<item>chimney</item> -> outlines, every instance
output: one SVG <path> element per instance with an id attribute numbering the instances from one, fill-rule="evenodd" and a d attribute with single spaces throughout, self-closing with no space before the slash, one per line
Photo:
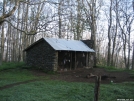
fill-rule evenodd
<path id="1" fill-rule="evenodd" d="M 93 40 L 80 40 L 84 43 L 88 46 L 88 47 L 93 49 L 93 43 L 94 45 Z"/>

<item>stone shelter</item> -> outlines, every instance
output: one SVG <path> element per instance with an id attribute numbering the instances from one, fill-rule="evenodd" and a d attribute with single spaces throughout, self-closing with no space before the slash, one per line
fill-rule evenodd
<path id="1" fill-rule="evenodd" d="M 24 50 L 26 53 L 26 63 L 28 66 L 32 66 L 44 69 L 50 71 L 62 71 L 73 70 L 79 68 L 84 68 L 82 67 L 88 68 L 92 68 L 93 66 L 93 55 L 95 51 L 92 48 L 92 41 L 90 40 L 69 40 L 65 39 L 47 38 L 42 38 L 40 39 L 28 47 Z"/>

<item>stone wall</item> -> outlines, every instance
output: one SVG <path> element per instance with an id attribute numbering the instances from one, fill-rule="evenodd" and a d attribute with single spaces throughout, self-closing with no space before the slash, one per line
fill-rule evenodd
<path id="1" fill-rule="evenodd" d="M 26 63 L 28 66 L 32 66 L 40 68 L 47 70 L 56 70 L 57 63 L 56 59 L 57 55 L 54 49 L 44 40 L 41 41 L 32 46 L 30 49 L 26 50 Z"/>

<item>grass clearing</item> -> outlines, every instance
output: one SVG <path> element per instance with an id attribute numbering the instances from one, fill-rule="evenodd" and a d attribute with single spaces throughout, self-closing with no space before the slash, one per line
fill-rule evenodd
<path id="1" fill-rule="evenodd" d="M 86 83 L 69 82 L 52 80 L 42 80 L 44 81 L 39 81 L 33 82 L 26 84 L 19 85 L 11 88 L 0 91 L 0 95 L 1 101 L 93 101 L 94 97 L 94 84 Z M 120 84 L 113 84 L 107 85 L 101 84 L 100 91 L 99 101 L 115 101 L 118 99 L 134 99 L 133 92 L 134 94 L 134 86 L 133 88 L 134 83 L 124 83 Z"/>
<path id="2" fill-rule="evenodd" d="M 101 68 L 107 71 L 108 72 L 114 72 L 112 73 L 116 72 L 121 73 L 122 72 L 123 73 L 124 72 L 130 74 L 130 76 L 129 77 L 133 79 L 134 79 L 134 70 L 123 69 L 121 68 L 117 68 L 110 66 L 97 66 L 97 68 Z"/>
<path id="3" fill-rule="evenodd" d="M 21 82 L 34 79 L 38 78 L 36 77 L 30 73 L 27 69 L 23 69 L 21 68 L 25 65 L 24 62 L 11 62 L 7 63 L 2 63 L 2 65 L 0 67 L 0 87 L 4 86 L 5 85 L 12 84 L 17 82 Z"/>
<path id="4" fill-rule="evenodd" d="M 24 62 L 11 62 L 5 63 L 6 62 L 2 63 L 2 65 L 0 67 L 0 71 L 9 69 L 13 69 L 18 67 L 19 68 L 25 65 Z"/>
<path id="5" fill-rule="evenodd" d="M 33 82 L 26 84 L 19 85 L 15 87 L 8 89 L 3 90 L 0 94 L 1 101 L 34 101 L 90 101 L 88 100 L 92 101 L 93 99 L 93 88 L 92 84 L 84 83 L 72 83 L 61 81 L 57 81 L 45 80 L 43 81 L 39 81 Z"/>
<path id="6" fill-rule="evenodd" d="M 31 74 L 32 73 L 26 70 L 18 69 L 11 69 L 13 70 L 9 70 L 1 71 L 0 74 L 0 87 L 4 86 L 5 85 L 14 83 L 19 82 L 30 80 L 38 78 L 36 77 L 35 76 Z"/>
<path id="7" fill-rule="evenodd" d="M 112 72 L 117 71 L 121 72 L 125 71 L 131 73 L 133 73 L 134 75 L 134 70 L 131 70 L 120 68 L 115 67 L 111 66 L 104 66 L 98 65 L 97 68 L 103 68 L 108 71 L 114 71 Z"/>
<path id="8" fill-rule="evenodd" d="M 124 71 L 124 69 L 120 69 L 112 66 L 104 66 L 98 65 L 97 68 L 103 68 L 107 70 L 108 71 Z"/>
<path id="9" fill-rule="evenodd" d="M 125 83 L 114 84 L 106 85 L 102 84 L 101 86 L 100 93 L 100 98 L 101 100 L 99 101 L 106 101 L 104 100 L 109 101 L 116 101 L 116 99 L 134 99 L 133 92 L 134 94 L 134 86 L 133 88 L 134 83 L 132 82 L 133 83 L 127 82 Z"/>
<path id="10" fill-rule="evenodd" d="M 14 69 L 8 69 L 10 70 L 6 69 L 11 67 L 10 66 L 8 67 L 4 67 L 7 68 L 1 71 L 0 72 L 0 87 L 2 87 L 6 85 L 24 81 L 36 79 L 40 79 L 40 81 L 36 81 L 30 82 L 24 84 L 20 84 L 9 88 L 4 89 L 0 91 L 0 101 L 93 101 L 94 99 L 94 83 L 70 82 L 54 80 L 50 80 L 48 75 L 46 77 L 38 76 L 38 77 L 34 75 L 28 69 L 24 69 L 17 67 L 19 66 L 14 67 Z M 134 91 L 134 82 L 124 82 L 126 83 L 101 84 L 100 87 L 100 92 L 99 101 L 117 101 L 117 99 L 134 99 L 134 95 L 133 97 Z M 49 75 L 57 75 L 55 74 L 51 74 L 51 72 Z M 131 73 L 133 74 L 132 70 Z"/>

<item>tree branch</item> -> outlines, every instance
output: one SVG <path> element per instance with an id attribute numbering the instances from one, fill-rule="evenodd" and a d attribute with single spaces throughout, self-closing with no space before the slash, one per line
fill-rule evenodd
<path id="1" fill-rule="evenodd" d="M 18 4 L 19 6 L 20 1 L 18 0 L 15 2 L 15 5 L 12 10 L 8 12 L 8 13 L 1 16 L 0 17 L 0 25 L 2 25 L 6 18 L 7 18 L 13 15 L 13 14 L 17 8 Z"/>
<path id="2" fill-rule="evenodd" d="M 27 35 L 36 35 L 37 33 L 37 31 L 36 30 L 32 30 L 28 32 L 20 29 L 14 26 L 10 21 L 6 20 L 3 21 L 7 22 L 14 28 L 21 32 L 22 32 Z"/>

